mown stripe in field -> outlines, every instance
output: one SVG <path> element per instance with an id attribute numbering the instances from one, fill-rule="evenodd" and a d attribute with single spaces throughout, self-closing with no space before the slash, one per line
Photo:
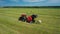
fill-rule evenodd
<path id="1" fill-rule="evenodd" d="M 1 15 L 9 16 L 16 17 L 20 17 L 21 13 L 20 14 L 14 13 L 15 14 L 9 13 L 5 13 L 7 14 L 1 13 L 0 14 Z M 60 17 L 58 16 L 46 15 L 38 15 L 38 17 L 44 17 L 45 16 L 47 18 L 53 18 L 60 19 Z"/>
<path id="2" fill-rule="evenodd" d="M 1 27 L 0 28 L 2 28 L 3 30 L 4 31 L 4 29 L 5 29 L 8 34 L 23 34 L 19 32 L 11 28 L 10 28 L 3 24 L 0 24 Z M 13 33 L 8 33 L 11 31 Z M 3 32 L 1 32 L 1 33 L 5 33 Z"/>

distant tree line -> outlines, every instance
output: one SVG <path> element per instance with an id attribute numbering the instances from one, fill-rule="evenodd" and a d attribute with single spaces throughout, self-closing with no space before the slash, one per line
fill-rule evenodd
<path id="1" fill-rule="evenodd" d="M 1 8 L 60 8 L 60 6 L 4 6 Z"/>

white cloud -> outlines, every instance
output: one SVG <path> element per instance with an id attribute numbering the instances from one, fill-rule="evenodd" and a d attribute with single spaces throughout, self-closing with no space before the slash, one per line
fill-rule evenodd
<path id="1" fill-rule="evenodd" d="M 41 2 L 46 1 L 48 3 L 60 3 L 60 0 L 22 0 L 25 2 Z"/>
<path id="2" fill-rule="evenodd" d="M 46 0 L 22 0 L 25 2 L 39 2 L 44 1 Z"/>
<path id="3" fill-rule="evenodd" d="M 60 0 L 48 0 L 48 3 L 60 3 Z"/>

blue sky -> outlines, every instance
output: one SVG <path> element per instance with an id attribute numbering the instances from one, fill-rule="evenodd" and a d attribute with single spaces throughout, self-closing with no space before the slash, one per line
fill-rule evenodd
<path id="1" fill-rule="evenodd" d="M 60 0 L 0 0 L 0 6 L 60 6 Z"/>

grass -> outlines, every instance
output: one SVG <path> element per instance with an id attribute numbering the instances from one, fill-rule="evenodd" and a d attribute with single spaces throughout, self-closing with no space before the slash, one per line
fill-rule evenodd
<path id="1" fill-rule="evenodd" d="M 58 9 L 52 8 L 0 8 L 0 34 L 60 34 L 60 9 L 56 8 Z M 42 20 L 42 23 L 40 24 L 29 24 L 25 22 L 22 22 L 18 21 L 18 19 L 21 14 L 22 13 L 26 13 L 27 15 L 36 14 L 38 15 L 38 19 L 37 17 L 36 20 Z"/>

